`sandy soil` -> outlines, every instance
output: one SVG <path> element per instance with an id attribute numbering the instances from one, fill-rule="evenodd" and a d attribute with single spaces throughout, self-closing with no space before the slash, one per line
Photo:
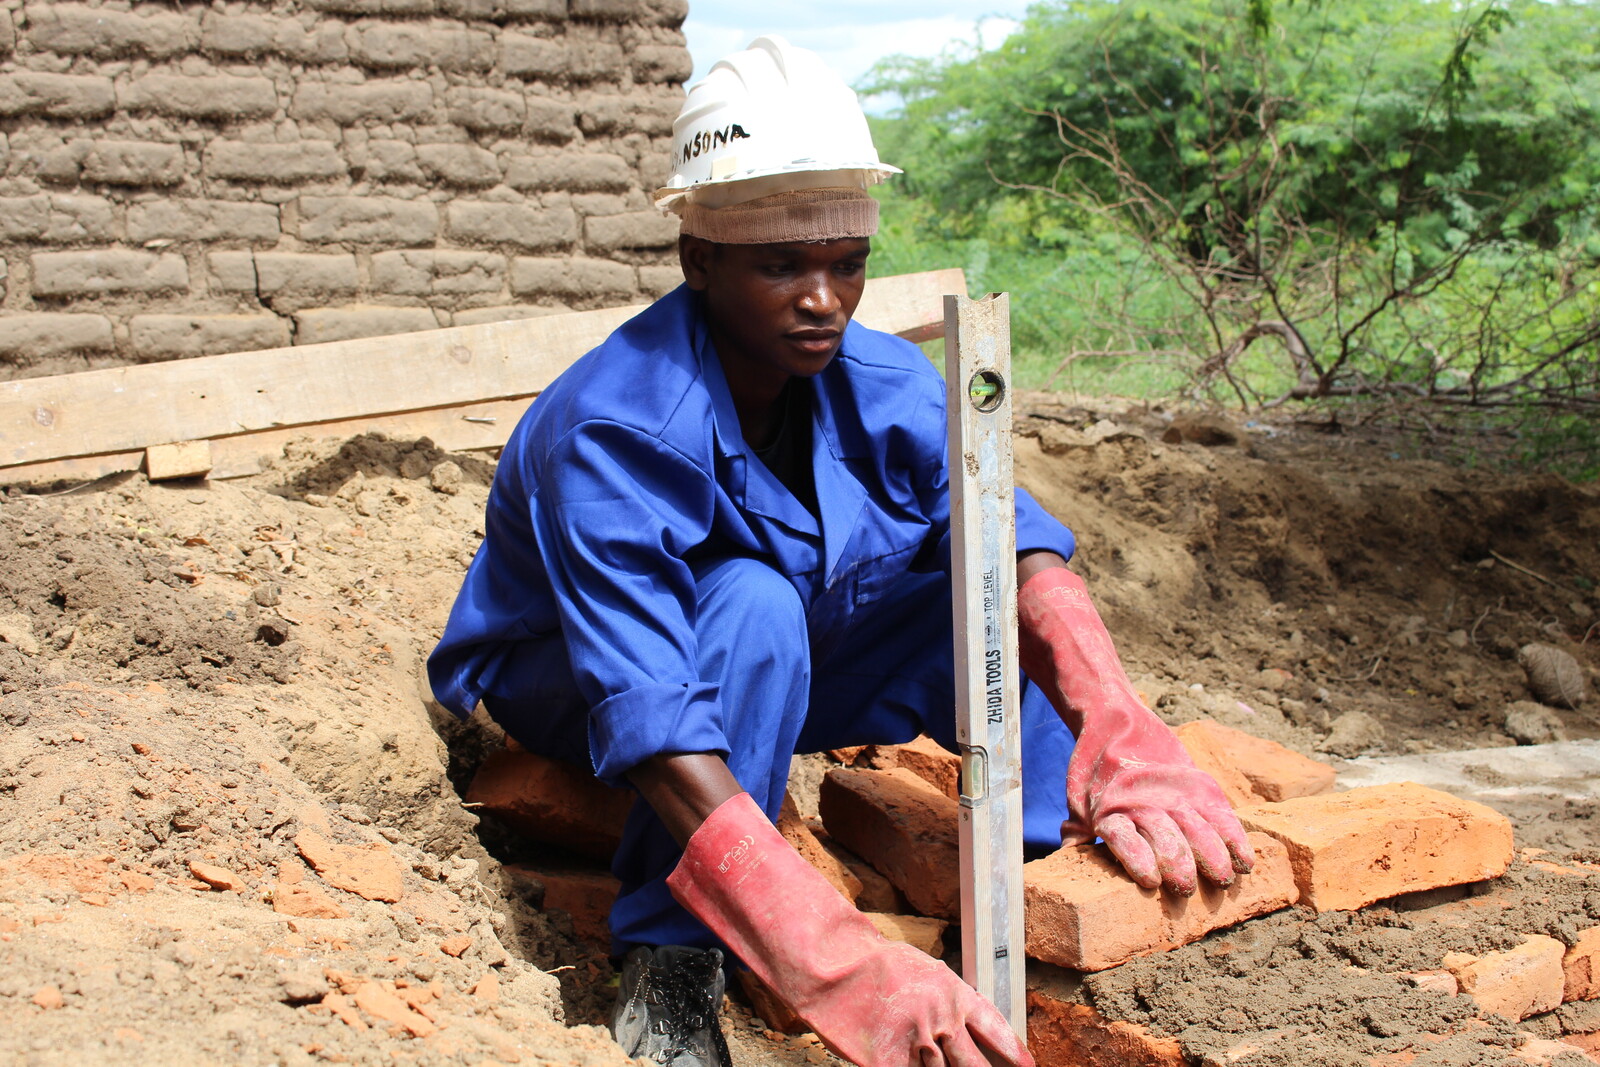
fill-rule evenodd
<path id="1" fill-rule="evenodd" d="M 484 723 L 453 724 L 428 700 L 420 668 L 478 539 L 491 464 L 414 442 L 368 439 L 294 446 L 274 470 L 247 481 L 153 486 L 134 474 L 51 495 L 10 490 L 0 516 L 0 935 L 10 964 L 0 976 L 0 1058 L 8 1062 L 435 1063 L 622 1061 L 598 1025 L 612 997 L 610 963 L 500 864 L 541 853 L 463 809 L 459 793 L 495 732 Z M 1085 411 L 1036 395 L 1021 405 L 1018 478 L 1079 533 L 1079 559 L 1140 690 L 1171 723 L 1207 716 L 1323 758 L 1511 745 L 1506 710 L 1530 697 L 1517 650 L 1537 640 L 1576 655 L 1593 692 L 1599 646 L 1600 494 L 1550 476 L 1503 476 L 1396 458 L 1396 441 L 1278 424 L 1248 429 L 1149 410 Z M 1220 951 L 1214 941 L 1091 979 L 1089 995 L 1163 1030 L 1190 1032 L 1196 1060 L 1220 1040 L 1151 991 L 1224 982 L 1246 957 L 1295 986 L 1326 983 L 1370 941 L 1394 955 L 1405 912 L 1384 909 L 1345 920 L 1290 912 L 1251 927 L 1247 951 Z M 1516 812 L 1519 845 L 1600 851 L 1593 801 Z M 778 1035 L 737 1004 L 726 1018 L 738 1063 L 775 1065 L 829 1061 L 812 1037 Z M 1593 697 L 1552 724 L 1570 738 L 1600 737 Z M 1591 887 L 1558 905 L 1600 919 L 1600 893 Z M 1426 1029 L 1462 1007 L 1429 1003 L 1408 1027 Z M 1497 1032 L 1457 1062 L 1495 1062 Z M 1335 1011 L 1303 1026 L 1355 1025 Z"/>

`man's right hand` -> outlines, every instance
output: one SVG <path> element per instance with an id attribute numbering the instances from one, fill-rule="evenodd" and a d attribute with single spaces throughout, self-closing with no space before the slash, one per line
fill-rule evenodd
<path id="1" fill-rule="evenodd" d="M 889 942 L 781 837 L 747 793 L 726 800 L 695 831 L 667 884 L 679 902 L 713 931 L 837 1053 L 860 1067 L 989 1067 L 993 1063 L 1032 1067 L 1032 1057 L 998 1011 L 943 963 L 908 945 Z"/>

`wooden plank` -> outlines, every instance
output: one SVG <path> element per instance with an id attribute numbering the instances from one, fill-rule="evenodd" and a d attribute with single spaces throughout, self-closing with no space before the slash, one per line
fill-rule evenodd
<path id="1" fill-rule="evenodd" d="M 13 484 L 93 477 L 136 467 L 150 444 L 208 438 L 213 440 L 214 477 L 231 477 L 259 470 L 259 457 L 278 455 L 284 442 L 301 437 L 347 437 L 369 431 L 412 437 L 427 436 L 451 450 L 491 448 L 503 444 L 527 403 L 574 360 L 640 309 L 632 307 L 249 353 L 235 354 L 0 383 L 0 478 Z M 865 325 L 921 340 L 942 332 L 942 295 L 966 292 L 962 270 L 950 269 L 870 280 L 855 317 Z"/>

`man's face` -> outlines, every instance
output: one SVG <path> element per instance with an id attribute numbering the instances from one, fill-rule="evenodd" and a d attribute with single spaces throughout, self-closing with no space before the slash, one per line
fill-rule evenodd
<path id="1" fill-rule="evenodd" d="M 790 376 L 810 377 L 822 371 L 837 353 L 844 330 L 862 297 L 871 242 L 865 238 L 843 238 L 828 241 L 756 245 L 721 245 L 693 237 L 680 238 L 680 256 L 688 286 L 705 294 L 710 326 L 719 357 L 730 371 L 785 380 Z"/>

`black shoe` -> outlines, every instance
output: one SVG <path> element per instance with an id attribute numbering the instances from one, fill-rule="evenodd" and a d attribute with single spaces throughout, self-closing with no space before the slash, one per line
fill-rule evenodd
<path id="1" fill-rule="evenodd" d="M 628 1055 L 652 1059 L 661 1064 L 676 1067 L 730 1067 L 730 1058 L 718 1018 L 726 984 L 721 950 L 703 950 L 680 946 L 664 946 L 654 949 L 642 946 L 630 951 L 623 962 L 618 999 L 611 1022 L 611 1033 Z"/>

